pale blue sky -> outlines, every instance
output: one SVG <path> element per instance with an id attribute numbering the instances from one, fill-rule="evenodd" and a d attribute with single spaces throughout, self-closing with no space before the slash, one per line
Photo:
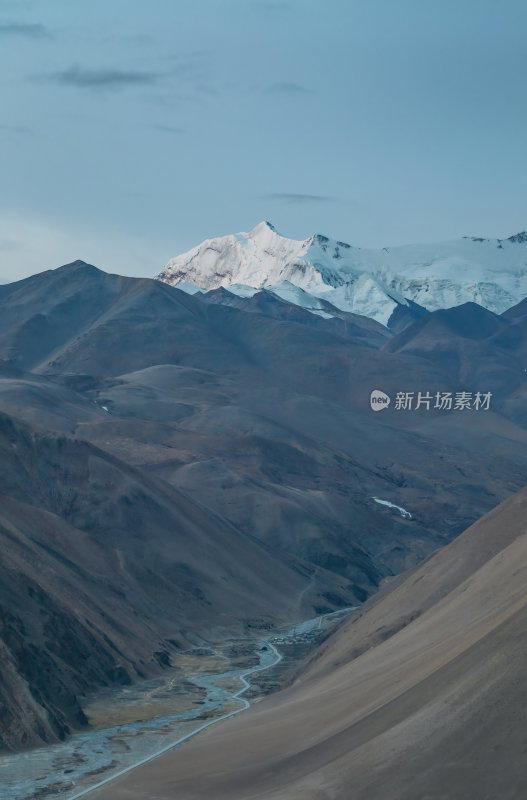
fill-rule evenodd
<path id="1" fill-rule="evenodd" d="M 261 219 L 269 219 L 283 235 L 302 239 L 317 231 L 365 247 L 448 239 L 467 234 L 505 237 L 527 227 L 526 189 L 527 87 L 527 5 L 523 1 L 455 0 L 159 0 L 0 0 L 0 278 L 10 280 L 78 258 L 125 274 L 153 275 L 169 258 L 211 236 L 253 228 Z"/>

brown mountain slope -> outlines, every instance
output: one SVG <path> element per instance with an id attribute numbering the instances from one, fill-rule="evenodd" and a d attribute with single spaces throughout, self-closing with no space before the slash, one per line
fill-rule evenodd
<path id="1" fill-rule="evenodd" d="M 521 313 L 524 306 L 520 304 L 499 316 L 474 303 L 466 303 L 456 307 L 432 312 L 411 325 L 384 345 L 383 352 L 410 355 L 432 361 L 437 368 L 445 371 L 462 386 L 481 387 L 480 392 L 491 391 L 493 396 L 493 407 L 514 421 L 525 424 L 524 401 L 527 381 L 525 371 L 527 355 L 527 318 Z"/>
<path id="2" fill-rule="evenodd" d="M 342 626 L 307 667 L 302 676 L 290 687 L 224 725 L 209 731 L 187 746 L 137 770 L 94 795 L 100 800 L 148 797 L 194 800 L 212 796 L 217 800 L 367 800 L 473 800 L 517 800 L 525 795 L 527 764 L 525 757 L 525 728 L 527 621 L 527 490 L 521 491 L 469 528 L 461 537 L 439 552 L 395 587 L 364 607 L 360 618 Z"/>
<path id="3" fill-rule="evenodd" d="M 160 282 L 109 275 L 81 262 L 76 263 L 0 288 L 0 355 L 9 362 L 7 371 L 0 363 L 0 410 L 55 431 L 68 432 L 168 482 L 248 534 L 333 572 L 356 584 L 360 601 L 370 594 L 382 577 L 413 566 L 527 481 L 527 420 L 523 412 L 527 382 L 514 352 L 507 357 L 495 347 L 488 357 L 472 350 L 474 344 L 486 351 L 494 330 L 507 332 L 515 326 L 472 303 L 441 316 L 427 315 L 423 329 L 444 337 L 447 348 L 462 352 L 471 379 L 452 372 L 433 347 L 426 356 L 375 349 L 357 344 L 365 339 L 325 327 L 293 321 L 309 313 L 271 297 L 277 317 L 270 316 L 266 294 L 262 292 L 264 314 L 209 303 Z M 492 390 L 492 406 L 489 412 L 400 411 L 395 408 L 396 391 Z M 377 386 L 393 396 L 390 408 L 376 415 L 369 408 L 370 391 Z M 413 518 L 403 518 L 396 509 L 375 503 L 374 496 L 408 509 Z"/>
<path id="4" fill-rule="evenodd" d="M 373 347 L 379 347 L 392 336 L 386 327 L 370 318 L 342 311 L 324 300 L 319 301 L 321 307 L 331 318 L 324 318 L 303 308 L 286 301 L 266 289 L 258 291 L 251 297 L 240 297 L 221 287 L 199 296 L 202 301 L 235 307 L 248 312 L 263 314 L 274 318 L 298 322 L 320 330 L 330 332 L 354 342 Z"/>
<path id="5" fill-rule="evenodd" d="M 36 431 L 0 413 L 0 727 L 0 750 L 58 738 L 84 721 L 77 698 L 99 686 L 125 682 L 158 671 L 176 649 L 195 645 L 227 633 L 244 632 L 246 625 L 309 616 L 336 588 L 333 576 L 277 552 L 244 534 L 168 485 L 129 466 L 85 442 Z M 347 581 L 341 580 L 342 602 L 352 602 L 354 597 Z"/>

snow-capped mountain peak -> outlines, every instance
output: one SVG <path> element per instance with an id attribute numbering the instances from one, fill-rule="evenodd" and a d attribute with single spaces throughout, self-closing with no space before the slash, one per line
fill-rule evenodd
<path id="1" fill-rule="evenodd" d="M 280 236 L 269 222 L 262 222 L 250 231 L 208 239 L 186 253 L 171 260 L 157 278 L 177 286 L 182 280 L 188 280 L 205 290 L 229 286 L 233 283 L 240 283 L 259 288 L 288 279 L 283 270 L 295 272 L 295 265 L 302 257 L 309 246 L 308 241 L 297 241 Z"/>
<path id="2" fill-rule="evenodd" d="M 410 245 L 374 250 L 362 249 L 317 233 L 304 240 L 289 239 L 279 234 L 271 223 L 263 221 L 250 231 L 208 239 L 193 249 L 171 260 L 156 278 L 184 289 L 190 284 L 205 291 L 221 287 L 246 296 L 250 290 L 265 288 L 313 312 L 318 308 L 316 298 L 326 300 L 340 310 L 366 315 L 386 325 L 397 308 L 410 307 L 410 301 L 430 311 L 473 301 L 499 314 L 527 296 L 527 233 L 520 233 L 505 239 L 485 239 L 481 237 L 464 237 L 456 241 L 437 244 Z"/>
<path id="3" fill-rule="evenodd" d="M 250 231 L 206 240 L 197 247 L 171 260 L 156 278 L 185 289 L 189 283 L 206 291 L 222 286 L 235 293 L 247 295 L 246 287 L 276 289 L 276 294 L 312 311 L 318 308 L 315 298 L 322 298 L 342 310 L 370 316 L 386 325 L 397 304 L 407 305 L 407 301 L 397 289 L 388 287 L 383 280 L 354 267 L 353 255 L 361 250 L 341 241 L 333 240 L 321 234 L 315 234 L 304 240 L 289 239 L 280 235 L 271 223 L 263 221 Z M 303 292 L 295 292 L 289 287 L 297 287 Z"/>
<path id="4" fill-rule="evenodd" d="M 260 235 L 264 235 L 268 231 L 275 233 L 277 233 L 276 229 L 272 223 L 268 221 L 262 221 L 257 225 L 249 232 L 248 236 L 252 236 L 255 237 Z"/>

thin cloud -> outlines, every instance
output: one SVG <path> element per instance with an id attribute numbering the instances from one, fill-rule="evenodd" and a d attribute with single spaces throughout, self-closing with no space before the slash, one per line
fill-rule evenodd
<path id="1" fill-rule="evenodd" d="M 23 23 L 12 21 L 14 22 L 0 23 L 0 36 L 9 37 L 7 36 L 23 37 L 35 39 L 49 38 L 51 35 L 47 28 L 43 25 L 39 23 Z"/>
<path id="2" fill-rule="evenodd" d="M 85 89 L 120 89 L 132 86 L 152 85 L 162 77 L 159 73 L 144 71 L 124 70 L 109 68 L 94 69 L 77 66 L 73 66 L 65 70 L 49 76 L 51 80 L 62 85 Z"/>
<path id="3" fill-rule="evenodd" d="M 279 201 L 290 204 L 299 204 L 322 203 L 335 202 L 336 198 L 330 196 L 302 193 L 272 193 L 270 194 L 264 195 L 262 199 Z"/>
<path id="4" fill-rule="evenodd" d="M 0 125 L 0 133 L 16 135 L 17 136 L 36 136 L 35 131 L 30 128 L 26 126 L 14 125 Z"/>
<path id="5" fill-rule="evenodd" d="M 186 133 L 186 129 L 180 127 L 160 124 L 155 125 L 151 126 L 153 129 L 167 133 L 178 135 Z"/>
<path id="6" fill-rule="evenodd" d="M 215 72 L 213 68 L 214 58 L 214 52 L 207 50 L 197 50 L 184 53 L 170 53 L 164 57 L 160 56 L 161 62 L 164 66 L 160 68 L 163 79 L 163 94 L 157 94 L 155 102 L 169 106 L 180 100 L 185 101 L 199 101 L 204 99 L 217 97 L 221 92 L 217 85 Z"/>
<path id="7" fill-rule="evenodd" d="M 272 93 L 278 93 L 291 95 L 294 94 L 304 94 L 311 93 L 312 90 L 300 84 L 293 82 L 285 82 L 277 82 L 272 84 L 268 87 L 268 91 Z"/>

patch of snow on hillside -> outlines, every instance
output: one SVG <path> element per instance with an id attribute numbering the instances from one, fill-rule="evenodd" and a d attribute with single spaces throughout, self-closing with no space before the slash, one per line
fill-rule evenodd
<path id="1" fill-rule="evenodd" d="M 404 518 L 411 519 L 412 517 L 411 513 L 405 509 L 399 506 L 392 503 L 392 502 L 375 497 L 371 498 L 379 504 L 389 507 L 393 508 L 399 511 L 401 516 Z"/>

